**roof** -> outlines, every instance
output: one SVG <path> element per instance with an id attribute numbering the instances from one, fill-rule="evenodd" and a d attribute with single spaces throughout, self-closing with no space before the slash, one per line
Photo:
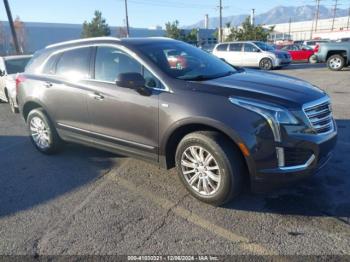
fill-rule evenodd
<path id="1" fill-rule="evenodd" d="M 19 59 L 30 58 L 33 56 L 31 55 L 13 55 L 11 56 L 4 56 L 3 59 L 6 60 L 12 60 Z"/>
<path id="2" fill-rule="evenodd" d="M 164 41 L 173 41 L 175 40 L 169 38 L 163 37 L 141 37 L 129 38 L 125 38 L 105 37 L 97 37 L 93 38 L 88 38 L 72 40 L 50 45 L 48 45 L 45 49 L 55 48 L 58 47 L 83 43 L 90 43 L 107 42 L 105 41 L 111 42 L 128 43 L 132 44 L 145 43 L 150 43 L 155 41 L 153 40 Z"/>

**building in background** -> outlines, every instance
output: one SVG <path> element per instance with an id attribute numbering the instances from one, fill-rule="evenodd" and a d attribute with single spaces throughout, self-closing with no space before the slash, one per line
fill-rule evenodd
<path id="1" fill-rule="evenodd" d="M 327 39 L 336 40 L 341 38 L 350 37 L 350 32 L 349 17 L 337 17 L 334 21 L 334 27 L 332 31 L 333 19 L 319 19 L 317 23 L 317 29 L 315 20 L 299 22 L 284 23 L 272 25 L 264 25 L 264 27 L 268 28 L 271 26 L 275 26 L 274 31 L 270 36 L 270 40 L 274 41 L 283 40 L 298 40 L 321 39 Z"/>

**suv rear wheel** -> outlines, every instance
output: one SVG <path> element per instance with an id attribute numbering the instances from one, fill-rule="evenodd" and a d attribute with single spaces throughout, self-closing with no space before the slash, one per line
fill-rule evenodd
<path id="1" fill-rule="evenodd" d="M 57 152 L 61 147 L 62 143 L 63 143 L 59 137 L 55 128 L 47 116 L 43 109 L 39 108 L 31 111 L 27 118 L 27 126 L 30 136 L 32 142 L 39 151 L 45 154 L 52 154 Z"/>
<path id="2" fill-rule="evenodd" d="M 221 205 L 228 202 L 239 193 L 242 185 L 242 179 L 244 167 L 243 160 L 240 154 L 222 134 L 215 132 L 204 131 L 189 134 L 184 137 L 179 144 L 176 153 L 176 165 L 180 179 L 191 194 L 198 199 L 204 202 L 214 205 Z"/>
<path id="3" fill-rule="evenodd" d="M 345 65 L 345 61 L 344 57 L 338 54 L 336 54 L 331 56 L 330 56 L 327 61 L 327 65 L 330 70 L 335 71 L 340 71 Z"/>

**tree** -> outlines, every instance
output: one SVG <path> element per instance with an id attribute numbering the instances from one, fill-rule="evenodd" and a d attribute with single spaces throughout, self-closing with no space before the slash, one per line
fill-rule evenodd
<path id="1" fill-rule="evenodd" d="M 232 41 L 236 40 L 241 41 L 255 40 L 260 41 L 266 41 L 269 35 L 274 29 L 274 27 L 270 27 L 269 29 L 264 28 L 260 25 L 252 25 L 250 22 L 250 17 L 247 17 L 246 19 L 239 28 L 231 28 L 231 33 L 227 36 L 226 41 Z"/>
<path id="2" fill-rule="evenodd" d="M 101 12 L 96 10 L 94 14 L 95 15 L 93 19 L 89 22 L 85 21 L 83 24 L 83 28 L 82 35 L 80 35 L 84 38 L 93 37 L 108 36 L 112 33 L 111 32 L 109 25 L 105 22 L 107 21 L 102 17 L 102 13 Z"/>
<path id="3" fill-rule="evenodd" d="M 173 22 L 169 22 L 165 24 L 166 32 L 165 36 L 171 38 L 183 41 L 194 44 L 195 43 L 197 43 L 197 30 L 195 29 L 193 29 L 188 33 L 187 34 L 185 30 L 179 28 L 179 22 L 180 21 L 176 20 Z"/>
<path id="4" fill-rule="evenodd" d="M 179 40 L 184 40 L 184 34 L 183 30 L 179 28 L 179 22 L 180 21 L 176 20 L 173 22 L 169 22 L 165 24 L 166 30 L 166 37 L 167 37 Z"/>
<path id="5" fill-rule="evenodd" d="M 14 26 L 16 33 L 18 41 L 19 46 L 22 53 L 26 52 L 25 51 L 26 43 L 26 33 L 25 26 L 24 22 L 21 21 L 19 16 L 17 16 L 14 22 Z"/>

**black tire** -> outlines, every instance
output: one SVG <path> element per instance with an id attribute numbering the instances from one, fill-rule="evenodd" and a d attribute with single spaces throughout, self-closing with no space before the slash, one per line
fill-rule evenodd
<path id="1" fill-rule="evenodd" d="M 243 185 L 243 176 L 245 168 L 244 160 L 241 154 L 225 136 L 217 132 L 209 131 L 202 131 L 189 134 L 182 139 L 177 148 L 175 157 L 178 174 L 180 179 L 187 189 L 193 196 L 202 201 L 212 205 L 219 206 L 231 201 L 236 196 L 240 193 Z M 184 152 L 193 146 L 202 148 L 213 156 L 215 163 L 218 167 L 218 171 L 221 178 L 219 183 L 217 183 L 217 191 L 210 195 L 204 195 L 192 188 L 185 176 L 183 172 L 184 166 L 181 165 L 182 157 L 184 156 Z M 204 185 L 202 181 L 203 192 L 204 190 Z M 200 183 L 198 179 L 198 188 Z"/>
<path id="2" fill-rule="evenodd" d="M 259 65 L 260 69 L 265 70 L 272 70 L 273 68 L 273 64 L 271 59 L 269 58 L 264 58 L 260 61 Z"/>
<path id="3" fill-rule="evenodd" d="M 316 55 L 311 55 L 308 60 L 309 63 L 312 64 L 316 64 L 318 62 L 317 57 Z"/>
<path id="4" fill-rule="evenodd" d="M 19 111 L 17 107 L 15 107 L 14 102 L 12 98 L 9 98 L 9 102 L 10 108 L 13 113 L 19 113 Z"/>
<path id="5" fill-rule="evenodd" d="M 330 70 L 335 71 L 339 71 L 343 69 L 345 65 L 345 61 L 344 57 L 338 54 L 337 54 L 330 56 L 327 60 L 327 65 Z"/>
<path id="6" fill-rule="evenodd" d="M 33 144 L 41 153 L 48 154 L 53 154 L 58 152 L 62 148 L 63 142 L 58 135 L 56 130 L 54 126 L 45 112 L 42 108 L 38 108 L 33 110 L 28 114 L 27 121 L 27 128 L 30 135 L 30 138 Z M 39 118 L 44 124 L 47 132 L 47 136 L 49 139 L 48 145 L 46 147 L 42 147 L 34 140 L 33 136 L 33 132 L 31 128 L 31 123 L 34 118 Z"/>

